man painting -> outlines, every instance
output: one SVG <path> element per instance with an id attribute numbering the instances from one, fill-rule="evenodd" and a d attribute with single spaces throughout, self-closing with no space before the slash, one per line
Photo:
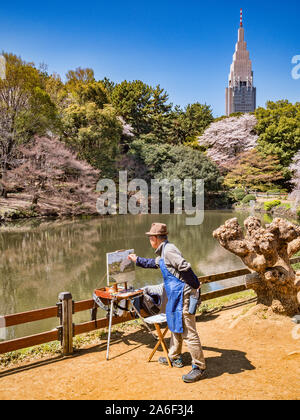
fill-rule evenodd
<path id="1" fill-rule="evenodd" d="M 151 245 L 157 255 L 157 259 L 147 259 L 131 254 L 128 258 L 135 262 L 138 267 L 156 269 L 160 268 L 164 279 L 164 286 L 166 290 L 168 301 L 166 309 L 167 321 L 171 334 L 171 341 L 169 353 L 169 357 L 173 366 L 183 368 L 182 355 L 182 346 L 183 340 L 185 340 L 192 358 L 192 370 L 186 375 L 182 376 L 183 382 L 192 383 L 198 381 L 203 378 L 206 367 L 205 361 L 199 337 L 197 332 L 195 314 L 197 305 L 193 304 L 198 301 L 200 283 L 198 279 L 192 270 L 190 265 L 184 258 L 176 246 L 168 242 L 167 225 L 159 223 L 153 223 L 150 231 L 146 233 L 150 240 Z M 159 360 L 160 364 L 168 365 L 168 360 L 162 356 Z"/>

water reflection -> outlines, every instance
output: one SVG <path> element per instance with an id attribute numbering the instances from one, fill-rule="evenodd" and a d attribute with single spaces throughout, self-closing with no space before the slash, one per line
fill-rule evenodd
<path id="1" fill-rule="evenodd" d="M 207 211 L 202 226 L 185 226 L 185 215 L 160 215 L 118 216 L 86 220 L 35 222 L 19 225 L 17 230 L 0 231 L 0 314 L 8 314 L 55 305 L 59 292 L 68 291 L 72 293 L 74 300 L 89 299 L 94 288 L 106 285 L 106 253 L 121 249 L 134 248 L 138 256 L 153 257 L 154 255 L 145 233 L 155 221 L 166 223 L 170 232 L 169 239 L 179 247 L 186 259 L 190 261 L 198 275 L 210 274 L 242 268 L 243 264 L 237 257 L 221 248 L 212 236 L 212 232 L 229 218 L 237 217 L 242 224 L 247 215 L 238 213 Z M 54 319 L 7 329 L 4 338 L 9 339 L 35 333 L 54 328 L 59 323 Z M 136 269 L 136 286 L 161 283 L 162 278 L 159 270 L 148 270 Z M 76 321 L 88 319 L 89 314 L 76 314 Z M 218 285 L 210 285 L 214 290 Z"/>

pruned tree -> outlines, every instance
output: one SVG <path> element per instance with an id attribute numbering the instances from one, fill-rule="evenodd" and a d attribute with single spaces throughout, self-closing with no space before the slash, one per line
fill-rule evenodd
<path id="1" fill-rule="evenodd" d="M 259 153 L 256 148 L 240 154 L 238 162 L 228 165 L 227 169 L 229 171 L 224 180 L 225 185 L 231 188 L 240 187 L 246 189 L 248 188 L 253 189 L 264 190 L 274 188 L 276 187 L 276 183 L 284 179 L 282 172 L 282 168 L 277 157 L 269 155 L 263 158 Z"/>
<path id="2" fill-rule="evenodd" d="M 244 223 L 246 231 L 245 235 L 236 218 L 230 219 L 222 226 L 213 232 L 213 235 L 218 241 L 222 247 L 240 257 L 246 266 L 253 272 L 258 272 L 257 281 L 250 285 L 256 291 L 259 303 L 271 308 L 272 311 L 289 315 L 293 315 L 299 312 L 300 308 L 300 272 L 295 273 L 290 263 L 290 258 L 300 250 L 300 226 L 291 223 L 284 219 L 277 218 L 269 225 L 263 228 L 260 219 L 251 216 Z"/>

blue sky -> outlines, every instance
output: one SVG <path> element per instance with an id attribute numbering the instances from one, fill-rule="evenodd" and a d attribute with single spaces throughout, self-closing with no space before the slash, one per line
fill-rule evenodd
<path id="1" fill-rule="evenodd" d="M 278 1 L 216 1 L 212 2 L 167 0 L 93 1 L 80 2 L 67 0 L 46 2 L 17 1 L 1 4 L 0 49 L 15 53 L 28 61 L 47 64 L 49 73 L 55 71 L 63 77 L 68 70 L 81 66 L 93 68 L 97 79 L 101 79 L 105 76 L 116 82 L 138 79 L 152 85 L 160 84 L 169 94 L 171 102 L 183 106 L 197 101 L 211 105 L 216 117 L 225 113 L 225 90 L 239 25 L 239 9 L 243 7 L 245 35 L 253 65 L 258 105 L 264 105 L 267 100 L 288 99 L 293 102 L 300 101 L 300 80 L 292 80 L 292 56 L 300 55 L 299 28 L 300 0 Z"/>

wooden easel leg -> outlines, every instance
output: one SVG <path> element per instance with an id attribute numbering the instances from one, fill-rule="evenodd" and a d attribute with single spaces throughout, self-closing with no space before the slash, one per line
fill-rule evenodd
<path id="1" fill-rule="evenodd" d="M 168 355 L 168 352 L 167 347 L 165 343 L 163 334 L 161 332 L 160 328 L 158 324 L 154 324 L 159 338 L 165 354 L 169 365 L 169 367 L 173 367 Z"/>
<path id="2" fill-rule="evenodd" d="M 148 360 L 149 363 L 152 359 L 159 346 L 161 343 L 160 339 L 155 346 Z M 162 336 L 164 338 L 168 331 L 168 327 L 167 327 L 164 332 Z"/>

